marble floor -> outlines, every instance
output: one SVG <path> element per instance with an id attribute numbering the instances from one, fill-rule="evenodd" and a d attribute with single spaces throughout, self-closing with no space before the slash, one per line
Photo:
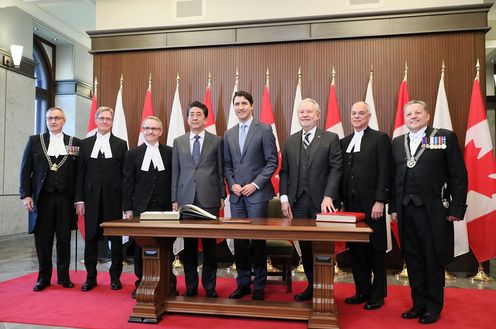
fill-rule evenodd
<path id="1" fill-rule="evenodd" d="M 23 234 L 14 236 L 0 237 L 0 282 L 15 278 L 29 273 L 37 271 L 37 260 L 34 245 L 33 236 Z M 446 281 L 447 287 L 460 287 L 474 289 L 496 289 L 496 281 L 486 283 L 476 282 L 466 277 L 459 276 L 455 279 Z M 14 323 L 4 323 L 0 322 L 0 329 L 10 329 L 59 328 L 61 327 L 54 327 L 30 325 Z M 394 273 L 388 274 L 388 285 L 408 285 L 407 279 L 400 278 Z M 228 264 L 219 264 L 218 276 L 223 277 L 235 277 L 235 272 L 229 269 Z M 83 257 L 84 242 L 78 237 L 77 244 L 78 268 L 84 271 L 84 265 L 79 262 Z M 335 280 L 338 282 L 353 282 L 351 273 L 346 272 L 342 274 L 337 274 Z M 293 280 L 305 280 L 304 274 L 293 271 Z M 108 265 L 106 262 L 98 265 L 98 271 L 108 271 Z M 490 265 L 491 273 L 496 273 L 496 259 L 493 259 Z M 129 272 L 133 272 L 133 266 L 127 263 L 124 267 L 124 271 Z M 76 243 L 73 238 L 72 245 L 72 250 L 75 250 Z M 71 270 L 75 267 L 74 258 L 71 262 Z M 180 268 L 176 270 L 176 274 L 183 274 Z"/>

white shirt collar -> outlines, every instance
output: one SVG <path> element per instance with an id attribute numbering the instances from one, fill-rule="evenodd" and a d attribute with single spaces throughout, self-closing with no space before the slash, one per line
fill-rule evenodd
<path id="1" fill-rule="evenodd" d="M 194 134 L 194 133 L 190 131 L 190 135 L 189 138 L 190 140 L 194 140 L 194 138 L 196 135 L 200 136 L 200 139 L 203 139 L 205 136 L 205 130 L 203 130 L 198 134 Z"/>
<path id="2" fill-rule="evenodd" d="M 146 148 L 146 149 L 141 168 L 142 171 L 148 171 L 150 166 L 150 163 L 153 163 L 154 168 L 158 170 L 158 171 L 162 171 L 165 170 L 165 169 L 159 148 L 159 142 L 154 145 L 149 144 L 145 140 Z"/>
<path id="3" fill-rule="evenodd" d="M 103 153 L 106 159 L 111 158 L 112 158 L 112 153 L 109 141 L 111 134 L 110 132 L 107 133 L 103 135 L 97 132 L 96 135 L 96 140 L 91 154 L 90 157 L 95 159 L 98 158 L 98 153 L 101 152 Z"/>
<path id="4" fill-rule="evenodd" d="M 423 137 L 425 136 L 425 132 L 427 128 L 427 126 L 425 126 L 415 133 L 411 132 L 410 130 L 409 135 L 410 140 L 418 139 Z"/>
<path id="5" fill-rule="evenodd" d="M 54 133 L 50 132 L 50 139 L 47 152 L 47 155 L 56 157 L 56 158 L 60 155 L 66 155 L 67 151 L 64 142 L 64 134 L 61 132 L 57 134 L 52 134 Z"/>
<path id="6" fill-rule="evenodd" d="M 364 130 L 366 129 L 364 129 L 360 131 L 359 132 L 355 131 L 354 132 L 352 139 L 346 150 L 346 153 L 351 153 L 353 150 L 353 154 L 354 153 L 360 152 L 361 145 L 361 141 L 364 134 Z"/>
<path id="7" fill-rule="evenodd" d="M 311 133 L 310 134 L 308 139 L 310 144 L 315 136 L 317 127 L 316 125 L 315 127 L 314 127 L 310 130 L 308 132 L 304 132 L 306 131 L 302 130 L 302 140 L 304 139 L 305 133 Z"/>
<path id="8" fill-rule="evenodd" d="M 252 115 L 252 117 L 250 119 L 243 123 L 241 122 L 239 122 L 239 127 L 240 129 L 242 125 L 244 125 L 249 129 L 254 119 Z"/>

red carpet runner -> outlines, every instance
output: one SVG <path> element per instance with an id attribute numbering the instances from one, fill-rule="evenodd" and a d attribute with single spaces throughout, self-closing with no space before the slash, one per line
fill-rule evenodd
<path id="1" fill-rule="evenodd" d="M 123 275 L 123 289 L 119 291 L 110 291 L 108 273 L 99 273 L 99 285 L 93 291 L 85 293 L 79 291 L 86 273 L 82 271 L 70 275 L 76 285 L 75 289 L 65 289 L 54 284 L 41 292 L 33 292 L 32 288 L 36 279 L 36 273 L 0 283 L 0 322 L 9 322 L 80 328 L 135 328 L 158 329 L 165 328 L 176 329 L 180 328 L 251 329 L 281 329 L 306 328 L 306 322 L 296 321 L 262 320 L 243 318 L 208 316 L 198 316 L 181 314 L 165 315 L 159 325 L 145 324 L 133 324 L 126 322 L 135 302 L 130 296 L 135 276 L 127 273 Z M 399 315 L 410 307 L 410 291 L 408 287 L 388 286 L 388 296 L 384 307 L 375 311 L 365 311 L 361 305 L 351 306 L 344 304 L 343 300 L 354 293 L 352 284 L 338 284 L 335 290 L 335 298 L 338 304 L 340 329 L 344 329 L 423 328 L 416 320 L 402 320 Z M 446 329 L 471 328 L 483 329 L 496 327 L 496 290 L 476 290 L 456 288 L 447 288 L 445 296 L 445 307 L 440 321 L 428 328 Z M 266 290 L 266 298 L 273 300 L 289 300 L 293 297 L 285 292 L 285 287 L 269 285 Z M 226 297 L 234 288 L 236 282 L 232 279 L 218 279 L 217 292 L 222 297 Z M 305 282 L 294 282 L 294 291 L 299 292 L 305 287 Z M 178 277 L 180 293 L 184 292 L 184 277 Z"/>

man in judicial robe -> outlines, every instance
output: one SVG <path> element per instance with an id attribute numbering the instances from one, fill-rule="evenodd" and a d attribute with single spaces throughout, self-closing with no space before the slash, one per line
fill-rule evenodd
<path id="1" fill-rule="evenodd" d="M 202 103 L 195 101 L 190 104 L 186 114 L 190 132 L 175 139 L 173 143 L 172 164 L 172 193 L 173 209 L 177 210 L 187 204 L 193 204 L 218 217 L 220 209 L 224 207 L 225 190 L 223 164 L 223 149 L 222 138 L 205 131 L 208 114 L 208 108 Z M 198 238 L 184 238 L 184 246 L 183 263 L 185 276 L 186 290 L 183 296 L 190 297 L 198 295 Z M 203 255 L 202 282 L 207 297 L 212 298 L 218 297 L 215 290 L 217 265 L 216 252 L 216 238 L 201 238 Z"/>
<path id="2" fill-rule="evenodd" d="M 78 214 L 85 217 L 85 242 L 84 259 L 87 272 L 86 280 L 80 289 L 84 291 L 90 291 L 97 285 L 97 271 L 98 241 L 103 238 L 103 231 L 99 224 L 106 221 L 122 219 L 123 215 L 122 205 L 122 172 L 125 154 L 127 150 L 127 142 L 111 134 L 113 119 L 113 110 L 108 107 L 100 107 L 95 114 L 95 120 L 97 128 L 96 134 L 81 141 L 77 176 L 75 201 Z M 110 237 L 111 249 L 110 284 L 111 290 L 118 290 L 122 288 L 120 277 L 123 268 L 122 237 Z"/>
<path id="3" fill-rule="evenodd" d="M 233 103 L 239 123 L 227 131 L 224 136 L 224 167 L 226 180 L 230 191 L 230 204 L 232 217 L 239 218 L 263 218 L 268 216 L 268 203 L 274 196 L 274 190 L 271 182 L 271 178 L 277 168 L 278 162 L 275 138 L 270 125 L 266 125 L 254 119 L 253 114 L 253 100 L 252 95 L 245 91 L 239 91 L 234 94 Z M 251 293 L 251 282 L 252 264 L 251 259 L 253 259 L 253 270 L 255 278 L 253 282 L 254 290 L 252 297 L 255 300 L 263 300 L 267 276 L 267 263 L 266 240 L 234 239 L 235 261 L 237 269 L 237 289 L 228 297 L 232 299 L 238 299 Z"/>
<path id="4" fill-rule="evenodd" d="M 142 123 L 142 128 L 145 140 L 143 144 L 135 148 L 128 151 L 125 156 L 123 172 L 123 207 L 125 214 L 125 218 L 130 219 L 146 211 L 171 211 L 171 194 L 170 196 L 172 148 L 163 144 L 159 143 L 159 138 L 163 132 L 163 125 L 160 119 L 154 116 L 148 116 Z M 142 248 L 135 244 L 134 255 L 134 271 L 137 279 L 135 283 L 135 288 L 132 293 L 134 299 L 136 296 L 136 289 L 139 285 L 142 279 L 143 271 Z"/>
<path id="5" fill-rule="evenodd" d="M 338 135 L 334 133 L 321 130 L 317 125 L 320 118 L 320 107 L 316 101 L 310 98 L 306 98 L 301 103 L 298 113 L 298 119 L 302 129 L 288 138 L 285 144 L 282 156 L 282 164 L 280 174 L 281 210 L 286 218 L 316 218 L 316 213 L 336 211 L 339 201 L 339 193 L 342 174 L 342 155 Z M 307 288 L 301 293 L 294 296 L 296 301 L 304 301 L 312 299 L 313 293 L 313 258 L 312 243 L 308 241 L 300 241 L 303 265 L 308 284 Z"/>
<path id="6" fill-rule="evenodd" d="M 23 206 L 29 211 L 28 218 L 28 233 L 34 233 L 36 251 L 39 264 L 38 280 L 32 290 L 41 291 L 50 285 L 52 272 L 52 254 L 54 235 L 56 236 L 57 264 L 57 283 L 65 288 L 74 288 L 69 276 L 70 254 L 70 234 L 76 223 L 74 204 L 74 183 L 76 174 L 79 139 L 67 135 L 62 132 L 66 119 L 63 109 L 53 107 L 46 112 L 47 127 L 49 132 L 42 134 L 30 136 L 23 155 L 20 173 L 20 197 L 23 202 Z"/>
<path id="7" fill-rule="evenodd" d="M 373 310 L 382 307 L 387 293 L 387 282 L 385 266 L 385 254 L 387 247 L 385 204 L 389 201 L 391 180 L 391 143 L 388 134 L 371 129 L 368 125 L 371 115 L 368 104 L 364 102 L 356 102 L 351 109 L 351 122 L 354 132 L 341 140 L 341 145 L 343 154 L 344 168 L 342 191 L 345 211 L 365 213 L 365 222 L 374 230 L 370 237 L 370 243 L 347 243 L 350 250 L 352 270 L 356 292 L 354 296 L 345 299 L 346 304 L 360 304 L 365 302 L 364 309 Z"/>
<path id="8" fill-rule="evenodd" d="M 404 120 L 409 132 L 394 139 L 392 144 L 395 197 L 391 201 L 392 218 L 398 220 L 401 245 L 408 271 L 413 307 L 402 314 L 402 318 L 407 319 L 419 318 L 421 324 L 435 323 L 440 317 L 444 300 L 445 266 L 454 259 L 454 232 L 453 221 L 462 220 L 465 214 L 468 183 L 467 172 L 461 150 L 454 132 L 443 129 L 435 129 L 427 125 L 430 117 L 427 106 L 423 101 L 413 100 L 404 106 Z"/>

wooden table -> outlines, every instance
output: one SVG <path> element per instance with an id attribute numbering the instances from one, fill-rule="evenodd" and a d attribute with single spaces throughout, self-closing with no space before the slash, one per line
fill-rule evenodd
<path id="1" fill-rule="evenodd" d="M 220 315 L 298 320 L 308 320 L 308 328 L 338 328 L 337 311 L 333 290 L 334 274 L 334 241 L 368 242 L 371 230 L 364 222 L 355 224 L 325 223 L 307 219 L 256 218 L 244 223 L 222 218 L 214 221 L 202 220 L 158 221 L 119 220 L 102 223 L 105 236 L 133 236 L 143 249 L 143 279 L 137 290 L 137 300 L 128 322 L 158 323 L 165 312 L 172 312 Z M 314 267 L 314 292 L 312 303 L 292 302 L 246 301 L 223 298 L 187 297 L 177 296 L 172 266 L 173 254 L 172 248 L 175 237 L 239 238 L 244 239 L 300 240 L 313 241 Z"/>

